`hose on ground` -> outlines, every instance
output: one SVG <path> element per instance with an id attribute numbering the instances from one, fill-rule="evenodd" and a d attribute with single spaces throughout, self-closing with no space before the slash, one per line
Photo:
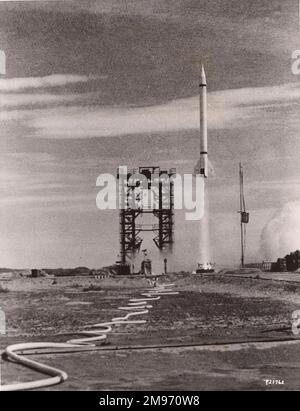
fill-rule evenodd
<path id="1" fill-rule="evenodd" d="M 0 385 L 0 391 L 19 391 L 35 389 L 47 387 L 62 383 L 67 380 L 68 376 L 65 371 L 44 364 L 34 360 L 29 359 L 24 356 L 28 350 L 40 350 L 52 348 L 55 349 L 74 348 L 74 352 L 81 346 L 95 347 L 95 342 L 105 340 L 108 334 L 112 331 L 114 326 L 133 324 L 141 324 L 146 323 L 146 319 L 134 319 L 131 317 L 141 316 L 147 314 L 152 307 L 148 302 L 159 300 L 162 296 L 179 294 L 171 289 L 173 284 L 161 284 L 154 288 L 147 289 L 141 294 L 143 298 L 134 298 L 130 299 L 128 305 L 123 307 L 117 307 L 122 311 L 129 311 L 125 316 L 113 318 L 110 322 L 104 322 L 86 326 L 90 330 L 83 330 L 74 334 L 85 336 L 85 338 L 72 339 L 64 343 L 42 342 L 24 343 L 11 345 L 4 350 L 4 358 L 7 359 L 48 376 L 50 378 L 45 378 L 30 382 L 23 382 L 4 385 Z"/>

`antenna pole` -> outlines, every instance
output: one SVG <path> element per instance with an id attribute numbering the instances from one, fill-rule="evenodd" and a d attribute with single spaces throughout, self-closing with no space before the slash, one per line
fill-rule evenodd
<path id="1" fill-rule="evenodd" d="M 240 222 L 241 236 L 241 268 L 244 268 L 244 261 L 245 255 L 244 257 L 245 252 L 244 248 L 245 244 L 244 240 L 244 231 L 243 220 L 242 216 L 244 211 L 244 187 L 243 174 L 243 170 L 242 163 L 239 163 L 239 168 L 240 188 L 240 214 L 241 218 Z"/>

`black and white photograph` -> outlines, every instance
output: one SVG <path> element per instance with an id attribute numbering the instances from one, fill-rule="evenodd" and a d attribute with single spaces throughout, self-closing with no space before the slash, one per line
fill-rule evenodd
<path id="1" fill-rule="evenodd" d="M 0 1 L 0 391 L 96 391 L 96 407 L 178 406 L 199 407 L 203 391 L 300 391 L 300 0 L 27 0 L 21 1 Z"/>

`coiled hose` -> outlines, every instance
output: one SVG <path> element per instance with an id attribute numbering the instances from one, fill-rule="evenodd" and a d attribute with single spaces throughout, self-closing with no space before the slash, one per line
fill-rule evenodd
<path id="1" fill-rule="evenodd" d="M 151 301 L 155 301 L 166 295 L 175 295 L 179 293 L 172 290 L 173 284 L 161 284 L 154 288 L 148 289 L 140 295 L 144 298 L 134 298 L 130 299 L 128 305 L 123 307 L 118 307 L 119 310 L 125 311 L 129 311 L 125 316 L 114 318 L 110 321 L 87 326 L 84 328 L 92 328 L 92 330 L 85 330 L 75 333 L 86 337 L 84 338 L 73 339 L 64 343 L 42 342 L 27 343 L 15 344 L 7 347 L 4 352 L 4 356 L 7 360 L 11 360 L 28 368 L 32 369 L 50 377 L 30 382 L 24 382 L 5 385 L 0 385 L 0 391 L 16 391 L 36 389 L 55 385 L 66 381 L 68 377 L 67 372 L 24 357 L 27 350 L 34 350 L 70 348 L 74 348 L 75 353 L 77 348 L 83 346 L 95 347 L 94 342 L 106 339 L 108 334 L 112 331 L 114 326 L 132 324 L 141 324 L 146 323 L 146 319 L 132 319 L 132 317 L 146 315 L 153 306 L 148 304 Z"/>

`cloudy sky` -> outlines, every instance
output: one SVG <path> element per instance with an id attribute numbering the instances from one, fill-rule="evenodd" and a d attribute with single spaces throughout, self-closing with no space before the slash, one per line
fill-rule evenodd
<path id="1" fill-rule="evenodd" d="M 96 267 L 111 263 L 116 259 L 118 248 L 118 220 L 114 211 L 104 212 L 96 208 L 96 178 L 101 173 L 114 173 L 119 165 L 137 166 L 150 164 L 176 168 L 181 173 L 191 173 L 198 158 L 198 81 L 201 64 L 205 64 L 209 89 L 209 150 L 214 172 L 208 183 L 212 256 L 220 265 L 239 261 L 238 192 L 238 161 L 244 161 L 247 205 L 251 214 L 251 223 L 248 228 L 248 261 L 264 259 L 260 244 L 262 230 L 274 213 L 289 203 L 300 202 L 300 117 L 300 78 L 291 73 L 292 52 L 300 48 L 297 0 L 88 0 L 88 1 L 0 2 L 0 48 L 6 52 L 8 75 L 0 77 L 0 182 L 1 186 L 0 207 L 0 266 L 27 267 L 47 267 L 86 265 Z M 185 222 L 179 214 L 177 219 L 176 238 L 177 244 L 176 267 L 191 266 L 198 234 L 194 224 Z"/>

